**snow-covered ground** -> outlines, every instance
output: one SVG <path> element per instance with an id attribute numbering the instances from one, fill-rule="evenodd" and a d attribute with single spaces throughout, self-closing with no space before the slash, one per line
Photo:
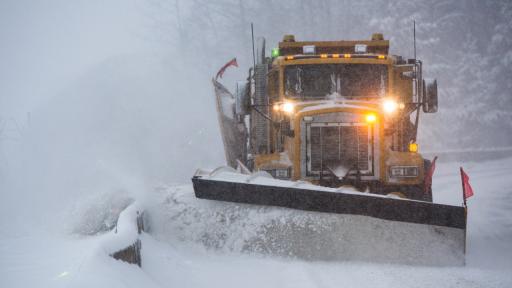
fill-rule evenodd
<path id="1" fill-rule="evenodd" d="M 359 262 L 332 262 L 308 261 L 232 251 L 209 249 L 195 242 L 172 240 L 157 233 L 157 227 L 151 227 L 155 232 L 141 235 L 142 245 L 142 268 L 111 259 L 108 254 L 113 245 L 125 245 L 111 241 L 126 240 L 133 236 L 120 236 L 111 231 L 92 236 L 70 232 L 68 223 L 62 223 L 66 229 L 20 226 L 0 225 L 0 287 L 235 287 L 457 287 L 512 287 L 512 216 L 512 180 L 508 175 L 512 173 L 512 158 L 499 160 L 476 163 L 463 163 L 464 168 L 470 176 L 475 196 L 469 199 L 469 212 L 467 265 L 463 267 L 435 267 Z M 447 163 L 439 162 L 434 181 L 434 202 L 458 205 L 462 203 L 459 170 L 460 163 Z M 138 199 L 137 203 L 144 203 L 150 216 L 157 217 L 160 207 L 170 207 L 165 205 L 156 205 L 163 199 L 161 194 L 181 188 L 181 193 L 192 193 L 191 185 L 187 184 L 148 191 L 146 199 Z M 192 223 L 185 223 L 182 227 L 201 227 Z M 234 227 L 234 231 L 243 232 L 244 227 Z M 198 200 L 203 205 L 209 205 L 206 200 Z M 133 215 L 133 205 L 128 207 Z M 75 219 L 69 223 L 81 223 Z M 2 219 L 3 225 L 9 219 Z M 245 227 L 249 234 L 251 227 Z M 280 217 L 278 209 L 275 217 Z"/>

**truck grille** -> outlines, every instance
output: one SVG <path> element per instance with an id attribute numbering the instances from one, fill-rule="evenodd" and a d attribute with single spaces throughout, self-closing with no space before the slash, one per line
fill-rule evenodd
<path id="1" fill-rule="evenodd" d="M 357 169 L 363 172 L 367 172 L 371 170 L 371 161 L 370 156 L 371 151 L 369 133 L 369 128 L 366 124 L 350 125 L 347 123 L 316 123 L 309 126 L 307 130 L 308 154 L 308 174 L 319 174 L 320 171 L 328 171 L 328 167 L 333 168 L 342 166 L 346 169 Z"/>

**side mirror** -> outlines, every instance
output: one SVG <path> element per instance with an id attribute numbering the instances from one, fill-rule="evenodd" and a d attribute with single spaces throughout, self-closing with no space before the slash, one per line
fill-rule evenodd
<path id="1" fill-rule="evenodd" d="M 412 79 L 414 79 L 416 76 L 414 72 L 415 71 L 405 71 L 400 73 L 400 77 L 405 80 Z"/>
<path id="2" fill-rule="evenodd" d="M 424 92 L 425 90 L 424 96 L 423 111 L 426 113 L 433 113 L 437 112 L 438 108 L 438 95 L 437 84 L 437 80 L 434 79 L 433 81 L 426 81 L 426 85 L 424 82 Z"/>

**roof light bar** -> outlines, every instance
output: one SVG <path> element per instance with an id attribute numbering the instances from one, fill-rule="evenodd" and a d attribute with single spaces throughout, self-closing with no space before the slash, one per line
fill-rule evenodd
<path id="1" fill-rule="evenodd" d="M 367 53 L 367 45 L 363 44 L 356 44 L 355 47 L 355 53 Z"/>
<path id="2" fill-rule="evenodd" d="M 316 46 L 314 45 L 307 45 L 303 46 L 303 54 L 316 54 Z"/>
<path id="3" fill-rule="evenodd" d="M 299 55 L 290 55 L 285 57 L 286 60 L 310 59 L 313 58 L 320 58 L 324 59 L 329 58 L 360 58 L 375 59 L 384 60 L 382 59 L 387 59 L 387 55 L 383 55 L 361 54 L 322 54 L 318 55 L 318 54 L 313 55 L 311 54 L 307 55 L 301 54 L 297 54 Z"/>

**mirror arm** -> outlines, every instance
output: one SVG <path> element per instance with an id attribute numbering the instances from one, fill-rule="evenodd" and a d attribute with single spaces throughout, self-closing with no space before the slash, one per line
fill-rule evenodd
<path id="1" fill-rule="evenodd" d="M 257 108 L 255 107 L 260 106 L 270 106 L 268 105 L 251 105 L 251 109 L 252 108 L 259 114 L 268 121 L 273 124 L 277 123 L 278 125 L 278 122 L 275 122 L 272 118 L 261 111 Z"/>

